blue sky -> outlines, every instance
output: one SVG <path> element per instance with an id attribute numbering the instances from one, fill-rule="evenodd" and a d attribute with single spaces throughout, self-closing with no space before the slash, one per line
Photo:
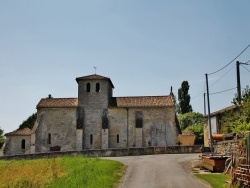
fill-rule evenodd
<path id="1" fill-rule="evenodd" d="M 221 68 L 237 56 L 250 42 L 250 1 L 246 0 L 236 1 L 230 0 L 212 1 L 191 0 L 187 1 L 161 0 L 156 1 L 142 0 L 107 0 L 85 1 L 45 0 L 41 1 L 15 0 L 2 1 L 0 3 L 0 111 L 0 126 L 6 133 L 14 130 L 30 115 L 36 111 L 36 106 L 40 99 L 46 97 L 50 94 L 54 97 L 77 97 L 77 88 L 76 77 L 93 74 L 95 65 L 97 69 L 97 74 L 110 77 L 114 84 L 114 96 L 135 96 L 168 95 L 172 85 L 175 96 L 183 80 L 187 80 L 190 85 L 191 104 L 194 110 L 203 113 L 203 98 L 205 73 L 211 73 Z M 210 93 L 236 88 L 236 76 L 235 61 L 224 70 L 216 74 L 209 76 Z M 211 112 L 230 105 L 237 89 L 211 96 Z M 241 84 L 243 88 L 249 84 L 250 72 L 250 66 L 241 67 Z M 250 47 L 237 60 L 243 62 L 250 60 Z"/>

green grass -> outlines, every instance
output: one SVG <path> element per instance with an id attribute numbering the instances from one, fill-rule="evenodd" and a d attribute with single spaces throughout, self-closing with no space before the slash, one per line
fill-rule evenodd
<path id="1" fill-rule="evenodd" d="M 51 188 L 58 187 L 73 187 L 96 188 L 110 188 L 114 187 L 119 181 L 122 175 L 124 168 L 121 163 L 109 160 L 103 160 L 96 158 L 72 157 L 63 157 L 61 158 L 40 159 L 32 160 L 20 160 L 16 161 L 14 160 L 6 161 L 4 160 L 0 161 L 0 188 L 5 187 L 23 187 L 27 188 L 38 187 L 47 187 Z"/>
<path id="2" fill-rule="evenodd" d="M 229 188 L 229 184 L 226 183 L 226 181 L 230 179 L 230 176 L 229 175 L 221 174 L 195 174 L 195 176 L 203 180 L 208 183 L 214 188 Z"/>

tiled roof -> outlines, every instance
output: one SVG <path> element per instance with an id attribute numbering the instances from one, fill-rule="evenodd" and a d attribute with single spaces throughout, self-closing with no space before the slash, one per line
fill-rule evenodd
<path id="1" fill-rule="evenodd" d="M 110 78 L 95 74 L 91 75 L 81 77 L 77 77 L 76 80 L 77 82 L 81 80 L 108 80 L 113 88 L 114 88 L 114 86 Z"/>
<path id="2" fill-rule="evenodd" d="M 214 116 L 221 114 L 223 114 L 225 112 L 236 109 L 238 107 L 236 105 L 232 105 L 232 106 L 227 107 L 220 110 L 214 112 L 210 114 L 211 117 Z M 203 116 L 206 117 L 208 117 L 208 115 Z"/>
<path id="3" fill-rule="evenodd" d="M 174 102 L 172 96 L 170 95 L 168 96 L 151 96 L 131 97 L 114 97 L 110 99 L 109 106 L 112 107 L 161 107 L 174 106 Z M 45 99 L 41 99 L 37 106 L 37 108 L 62 108 L 73 107 L 77 107 L 78 103 L 78 99 L 76 98 L 43 98 Z"/>
<path id="4" fill-rule="evenodd" d="M 70 107 L 77 107 L 78 105 L 78 99 L 76 98 L 44 98 L 42 99 L 41 99 L 37 106 L 37 108 L 51 107 L 52 109 L 52 107 L 56 108 L 63 107 L 67 108 Z"/>
<path id="5" fill-rule="evenodd" d="M 5 136 L 26 136 L 31 135 L 32 131 L 32 130 L 28 128 L 23 128 L 25 129 L 19 129 L 9 133 L 6 133 Z"/>
<path id="6" fill-rule="evenodd" d="M 110 102 L 109 106 L 112 107 L 167 107 L 174 106 L 174 102 L 172 96 L 170 95 L 168 96 L 150 96 L 132 97 L 113 97 L 110 101 Z"/>

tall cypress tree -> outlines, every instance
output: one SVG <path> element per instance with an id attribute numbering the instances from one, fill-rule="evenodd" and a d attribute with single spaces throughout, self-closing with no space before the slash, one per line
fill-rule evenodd
<path id="1" fill-rule="evenodd" d="M 179 103 L 177 107 L 177 112 L 180 114 L 184 114 L 190 112 L 194 111 L 192 110 L 192 106 L 190 104 L 190 100 L 191 98 L 189 94 L 188 95 L 189 87 L 190 87 L 188 81 L 183 81 L 180 88 L 178 90 L 178 99 Z"/>

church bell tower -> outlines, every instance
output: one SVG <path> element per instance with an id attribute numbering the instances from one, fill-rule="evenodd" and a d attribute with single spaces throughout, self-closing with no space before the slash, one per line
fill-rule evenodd
<path id="1" fill-rule="evenodd" d="M 82 130 L 82 149 L 103 149 L 103 133 L 102 133 L 104 129 L 108 129 L 108 107 L 110 99 L 113 94 L 113 90 L 114 86 L 110 78 L 109 78 L 95 74 L 93 75 L 75 78 L 78 84 L 78 111 L 77 126 L 77 130 Z"/>

